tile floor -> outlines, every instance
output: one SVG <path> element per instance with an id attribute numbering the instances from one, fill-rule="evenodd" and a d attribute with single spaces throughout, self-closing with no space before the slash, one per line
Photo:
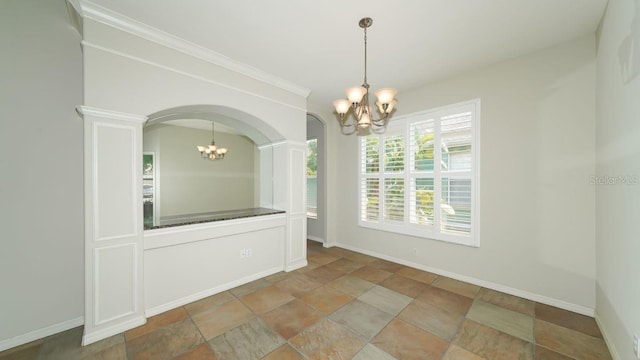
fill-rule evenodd
<path id="1" fill-rule="evenodd" d="M 355 359 L 359 360 L 398 359 L 494 360 L 505 359 L 610 359 L 610 355 L 595 322 L 592 318 L 545 305 L 339 248 L 326 249 L 309 241 L 308 252 L 309 266 L 294 272 L 276 274 L 147 319 L 147 324 L 86 347 L 79 346 L 83 328 L 77 328 L 1 353 L 0 359 L 269 359 Z"/>

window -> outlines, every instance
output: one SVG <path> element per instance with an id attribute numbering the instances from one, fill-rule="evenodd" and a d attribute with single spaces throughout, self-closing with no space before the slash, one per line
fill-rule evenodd
<path id="1" fill-rule="evenodd" d="M 360 225 L 372 228 L 473 246 L 479 246 L 478 182 L 479 168 L 479 116 L 480 100 L 475 100 L 410 115 L 391 121 L 384 134 L 360 137 Z"/>
<path id="2" fill-rule="evenodd" d="M 307 140 L 307 218 L 317 219 L 317 139 Z"/>

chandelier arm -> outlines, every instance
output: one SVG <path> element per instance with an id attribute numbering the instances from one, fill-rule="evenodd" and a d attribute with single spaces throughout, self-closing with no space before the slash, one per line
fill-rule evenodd
<path id="1" fill-rule="evenodd" d="M 348 125 L 350 126 L 345 126 L 341 127 L 341 133 L 344 135 L 351 135 L 357 132 L 358 130 L 358 128 L 357 127 L 353 125 Z M 345 130 L 349 130 L 350 131 L 345 131 Z"/>

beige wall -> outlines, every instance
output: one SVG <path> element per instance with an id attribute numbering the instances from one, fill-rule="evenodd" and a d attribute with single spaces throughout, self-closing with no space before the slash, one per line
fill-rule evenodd
<path id="1" fill-rule="evenodd" d="M 640 2 L 630 0 L 610 0 L 599 31 L 596 142 L 597 160 L 596 173 L 601 179 L 605 177 L 626 179 L 632 184 L 616 183 L 596 186 L 597 296 L 596 314 L 612 351 L 620 359 L 633 359 L 632 333 L 640 336 L 640 233 L 638 226 L 640 215 L 640 156 L 640 49 Z M 626 52 L 633 38 L 636 46 L 632 52 Z"/>
<path id="2" fill-rule="evenodd" d="M 398 116 L 431 108 L 477 98 L 481 99 L 481 187 L 480 198 L 481 246 L 476 248 L 357 227 L 357 138 L 336 134 L 337 151 L 329 161 L 341 179 L 334 191 L 337 243 L 476 283 L 585 313 L 592 313 L 595 303 L 595 239 L 594 232 L 595 210 L 595 190 L 587 181 L 594 172 L 595 102 L 595 36 L 588 36 L 561 45 L 434 83 L 419 89 L 398 94 Z M 415 248 L 419 252 L 416 257 L 411 251 Z"/>
<path id="3" fill-rule="evenodd" d="M 83 123 L 75 112 L 75 107 L 82 103 L 82 63 L 79 34 L 70 26 L 64 1 L 6 0 L 0 6 L 0 100 L 2 115 L 0 122 L 0 162 L 1 166 L 0 195 L 1 242 L 0 259 L 0 350 L 82 324 L 84 297 L 84 281 L 83 254 L 84 245 L 83 208 L 83 146 L 82 137 Z"/>
<path id="4" fill-rule="evenodd" d="M 253 141 L 243 136 L 215 131 L 216 145 L 225 147 L 230 151 L 223 160 L 212 161 L 201 158 L 195 145 L 208 145 L 211 141 L 211 131 L 168 125 L 155 125 L 144 129 L 144 152 L 151 151 L 155 153 L 155 158 L 159 193 L 157 197 L 159 201 L 159 216 L 167 216 L 249 208 L 254 207 L 255 198 L 259 198 L 259 194 L 254 194 L 256 176 L 254 162 L 256 147 Z"/>

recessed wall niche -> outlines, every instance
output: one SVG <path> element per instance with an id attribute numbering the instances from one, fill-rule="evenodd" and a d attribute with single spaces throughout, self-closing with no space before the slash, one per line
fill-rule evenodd
<path id="1" fill-rule="evenodd" d="M 143 128 L 143 149 L 146 165 L 152 158 L 152 165 L 143 166 L 143 182 L 145 229 L 161 223 L 163 219 L 174 219 L 178 217 L 192 218 L 213 213 L 226 213 L 238 210 L 262 207 L 272 208 L 273 202 L 270 193 L 261 194 L 261 189 L 271 189 L 272 177 L 264 172 L 271 169 L 271 151 L 255 141 L 264 142 L 263 136 L 256 130 L 247 134 L 238 127 L 238 120 L 216 113 L 200 113 L 196 119 L 193 114 L 174 114 L 170 117 L 150 118 Z M 210 144 L 215 139 L 216 146 L 227 148 L 228 152 L 223 159 L 211 160 L 202 156 L 196 147 Z"/>

